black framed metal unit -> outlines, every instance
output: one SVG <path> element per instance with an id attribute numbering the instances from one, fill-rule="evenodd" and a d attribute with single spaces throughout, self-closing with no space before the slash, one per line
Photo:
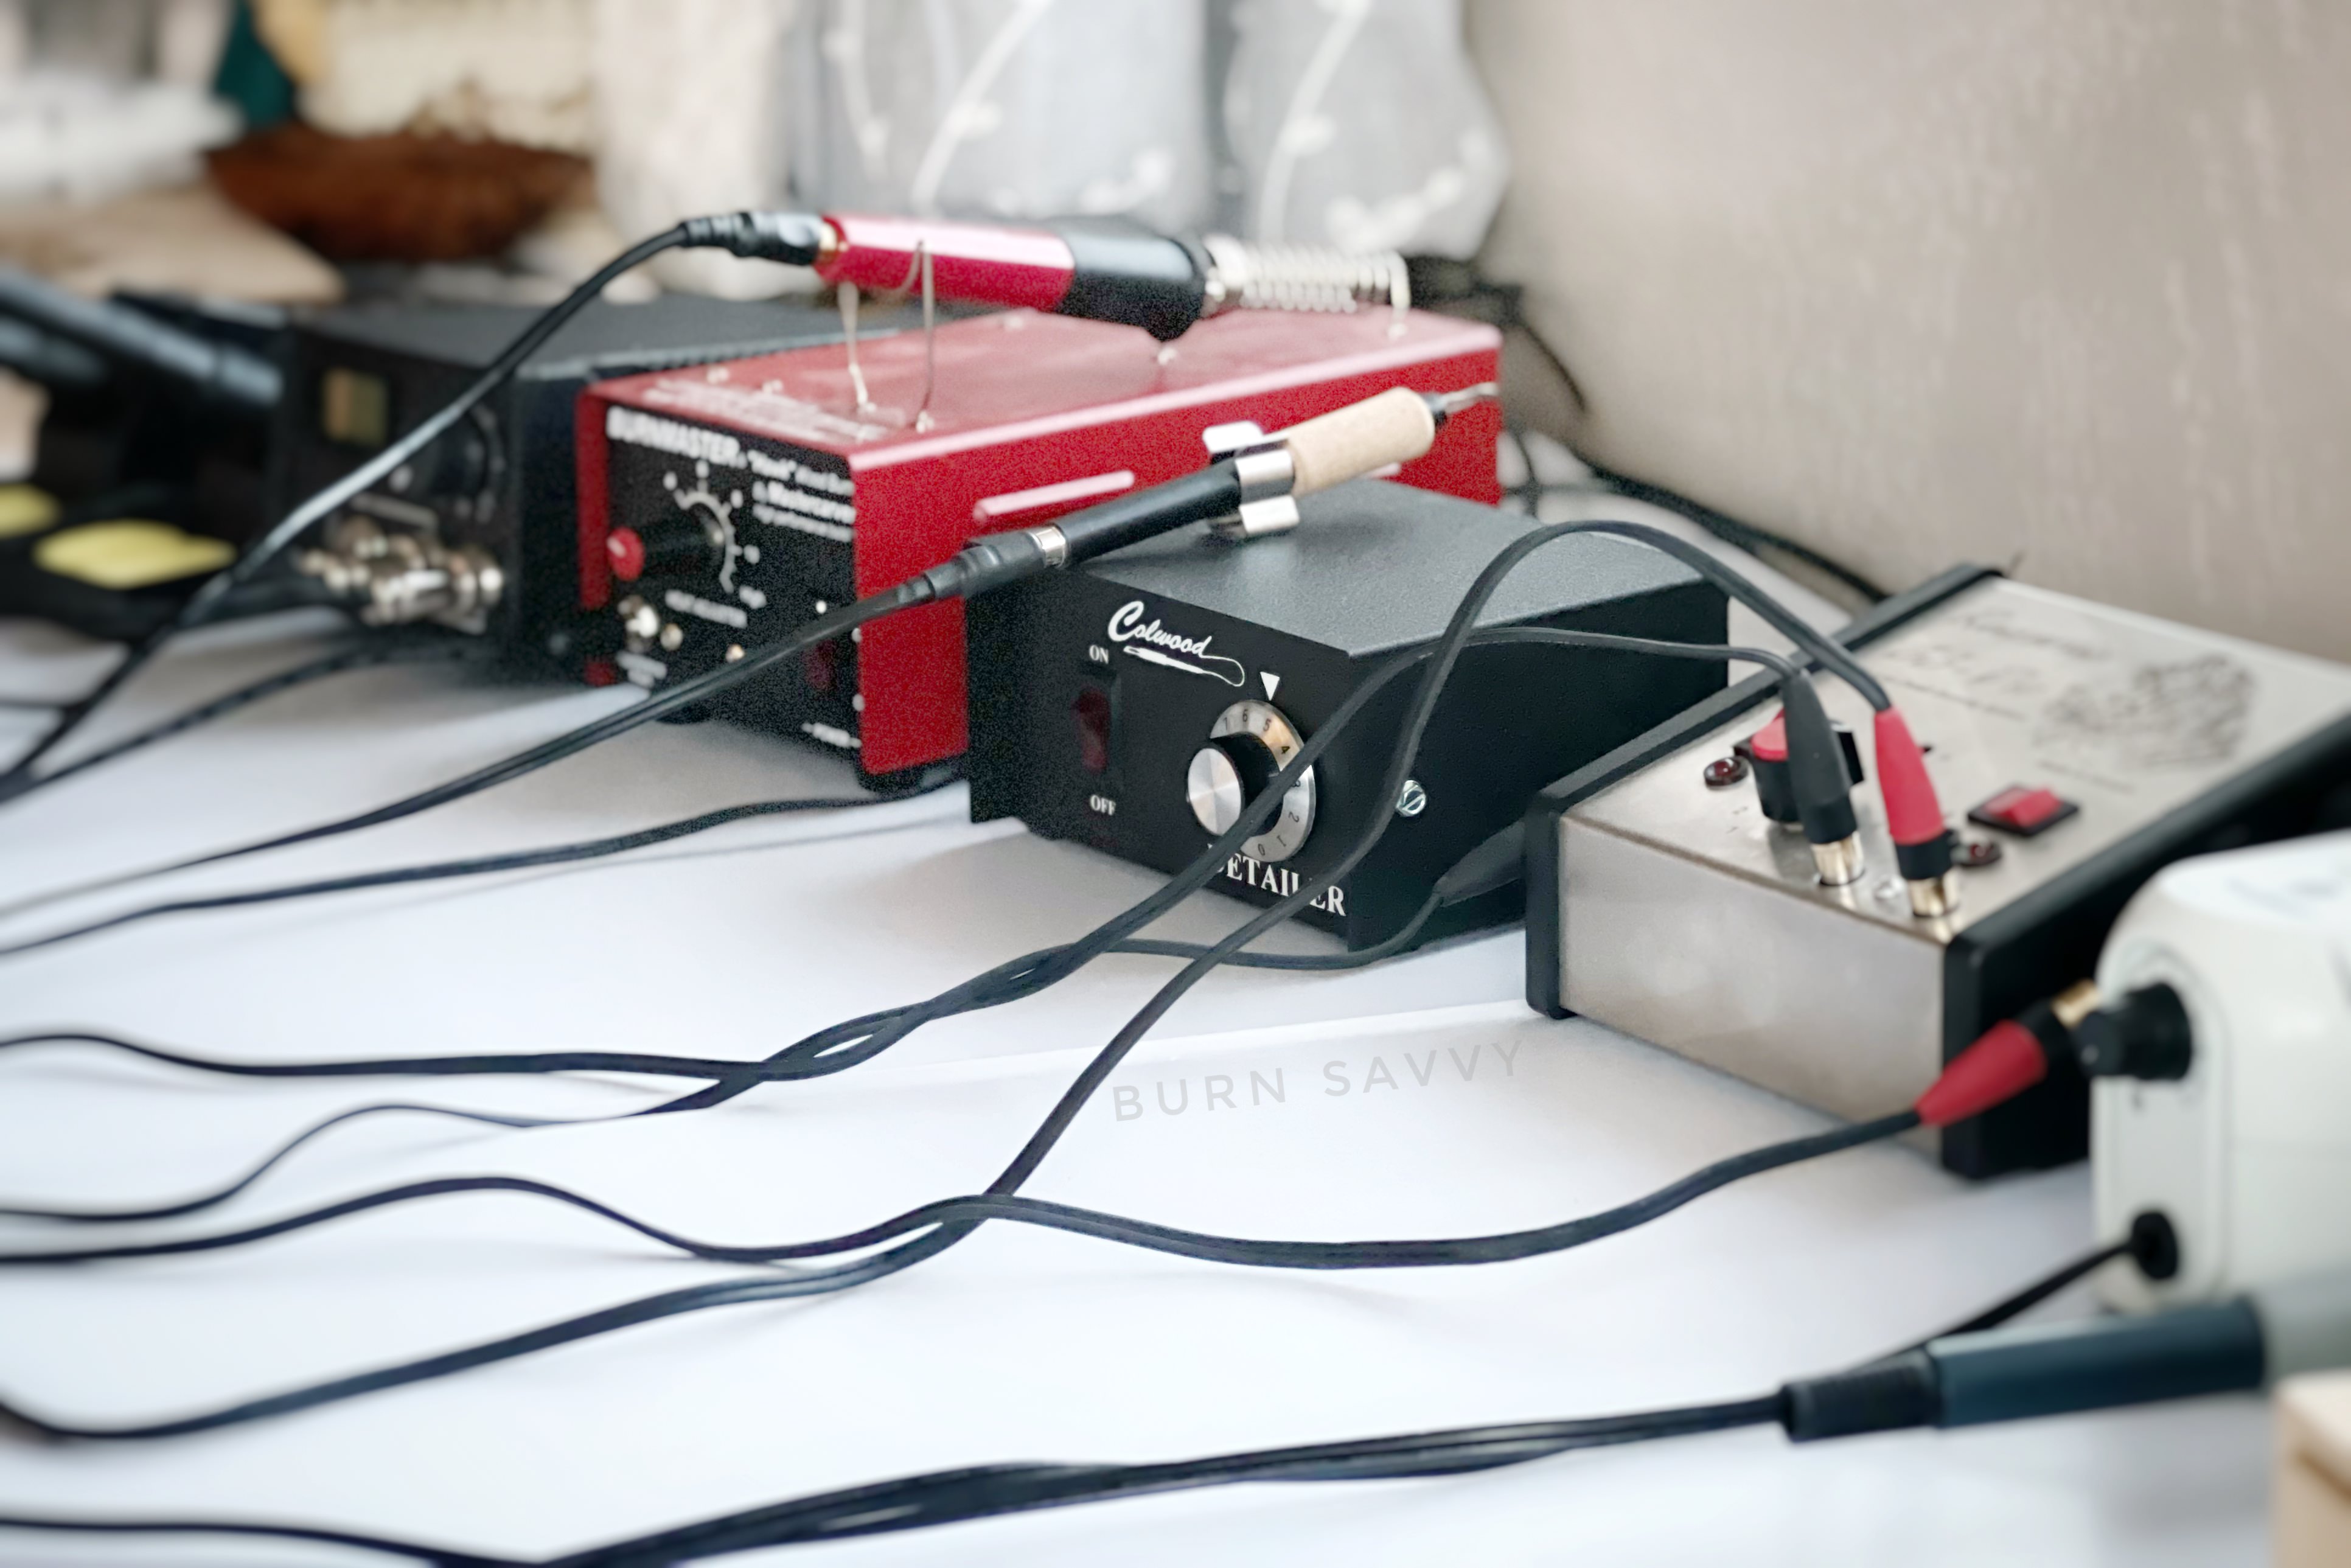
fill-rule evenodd
<path id="1" fill-rule="evenodd" d="M 2160 867 L 2183 857 L 2351 821 L 2351 669 L 2015 583 L 1982 568 L 1960 568 L 1876 607 L 1840 635 L 1907 713 L 1948 810 L 1970 818 L 1950 913 L 1921 919 L 1908 906 L 1882 818 L 1865 789 L 1855 793 L 1868 870 L 1848 886 L 1822 886 L 1803 841 L 1766 817 L 1740 749 L 1768 716 L 1769 682 L 1748 680 L 1560 780 L 1538 795 L 1526 822 L 1529 1002 L 1552 1016 L 1582 1014 L 1822 1109 L 1859 1119 L 1909 1102 L 1984 1029 L 2092 974 L 2101 942 L 2128 897 Z M 1971 1177 L 2069 1162 L 2087 1152 L 2087 1097 L 2079 1078 L 2054 1078 L 2013 1102 L 1941 1134 L 1944 1165 Z M 1839 683 L 1822 680 L 1823 699 L 1855 732 L 1863 770 L 1873 766 L 1867 708 Z"/>
<path id="2" fill-rule="evenodd" d="M 1170 873 L 1188 863 L 1353 690 L 1389 658 L 1432 643 L 1486 561 L 1531 526 L 1524 517 L 1400 486 L 1364 480 L 1304 498 L 1294 530 L 1243 542 L 1186 529 L 969 604 L 970 775 L 975 820 L 1017 816 L 1035 830 Z M 1301 916 L 1363 949 L 1396 934 L 1427 899 L 1438 877 L 1488 837 L 1515 821 L 1541 782 L 1720 689 L 1720 665 L 1559 646 L 1471 646 L 1447 685 L 1400 800 L 1376 800 L 1415 683 L 1395 681 L 1288 795 L 1281 813 L 1210 885 L 1261 905 L 1296 891 L 1384 810 L 1397 818 L 1374 852 Z M 1481 624 L 1549 626 L 1711 644 L 1723 640 L 1724 597 L 1682 564 L 1625 540 L 1579 535 L 1544 548 L 1505 582 Z M 1447 907 L 1426 927 L 1430 936 L 1509 921 L 1519 913 L 1515 885 Z"/>

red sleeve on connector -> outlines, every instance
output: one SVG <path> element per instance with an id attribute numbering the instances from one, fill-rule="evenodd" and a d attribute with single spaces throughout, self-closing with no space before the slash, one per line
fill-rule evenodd
<path id="1" fill-rule="evenodd" d="M 1932 842 L 1947 831 L 1942 810 L 1918 747 L 1898 710 L 1891 707 L 1876 713 L 1874 723 L 1876 762 L 1890 835 L 1897 845 L 1915 845 Z"/>
<path id="2" fill-rule="evenodd" d="M 2022 1024 L 2011 1019 L 1994 1025 L 1948 1064 L 1939 1078 L 1914 1104 L 1923 1125 L 1933 1127 L 1948 1125 L 1986 1112 L 2040 1082 L 2049 1072 L 2048 1060 L 2040 1040 Z"/>
<path id="3" fill-rule="evenodd" d="M 1787 747 L 1785 716 L 1783 711 L 1775 714 L 1769 723 L 1749 740 L 1749 749 L 1756 759 L 1767 762 L 1780 762 L 1787 759 Z"/>

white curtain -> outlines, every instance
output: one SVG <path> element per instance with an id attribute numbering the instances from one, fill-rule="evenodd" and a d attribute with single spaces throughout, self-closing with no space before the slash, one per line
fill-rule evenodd
<path id="1" fill-rule="evenodd" d="M 1265 240 L 1468 256 L 1481 239 L 1508 175 L 1502 143 L 1462 45 L 1458 0 L 807 0 L 793 55 L 794 184 L 800 201 L 826 206 L 1015 219 L 1075 214 L 1125 214 L 1165 230 L 1223 227 Z"/>

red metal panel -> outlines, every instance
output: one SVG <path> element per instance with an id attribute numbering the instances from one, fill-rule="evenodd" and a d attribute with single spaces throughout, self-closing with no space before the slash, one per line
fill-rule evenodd
<path id="1" fill-rule="evenodd" d="M 816 268 L 828 282 L 851 282 L 870 292 L 904 291 L 917 287 L 916 246 L 926 246 L 932 259 L 935 289 L 938 297 L 1050 310 L 1060 305 L 1074 277 L 1074 259 L 1065 241 L 1047 231 L 884 216 L 830 214 L 826 218 L 841 238 L 840 250 Z"/>
<path id="2" fill-rule="evenodd" d="M 1204 322 L 1166 349 L 1131 328 L 1021 311 L 948 324 L 936 334 L 929 428 L 914 428 L 925 378 L 923 338 L 912 332 L 862 345 L 861 364 L 877 413 L 857 413 L 842 346 L 815 347 L 745 361 L 609 381 L 583 392 L 580 427 L 582 604 L 600 609 L 607 599 L 603 410 L 615 403 L 837 454 L 849 464 L 855 489 L 854 585 L 861 595 L 889 587 L 946 559 L 980 530 L 974 508 L 982 499 L 1130 469 L 1139 488 L 1199 469 L 1208 458 L 1200 436 L 1208 426 L 1248 419 L 1273 431 L 1395 386 L 1442 392 L 1496 379 L 1500 337 L 1491 327 L 1415 311 L 1398 324 L 1381 309 L 1347 316 L 1241 311 Z M 862 767 L 887 774 L 957 756 L 967 746 L 962 606 L 925 606 L 866 626 L 860 641 Z M 1398 481 L 1489 504 L 1500 498 L 1494 460 L 1500 413 L 1488 404 L 1449 420 L 1431 451 L 1396 474 Z M 1075 497 L 1064 507 L 1039 507 L 999 519 L 997 526 L 1031 527 L 1083 503 Z"/>

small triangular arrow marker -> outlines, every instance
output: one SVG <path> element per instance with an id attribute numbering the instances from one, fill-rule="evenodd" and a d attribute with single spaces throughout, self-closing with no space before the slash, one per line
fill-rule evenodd
<path id="1" fill-rule="evenodd" d="M 1268 699 L 1274 699 L 1282 677 L 1269 672 L 1261 672 L 1260 676 Z"/>

